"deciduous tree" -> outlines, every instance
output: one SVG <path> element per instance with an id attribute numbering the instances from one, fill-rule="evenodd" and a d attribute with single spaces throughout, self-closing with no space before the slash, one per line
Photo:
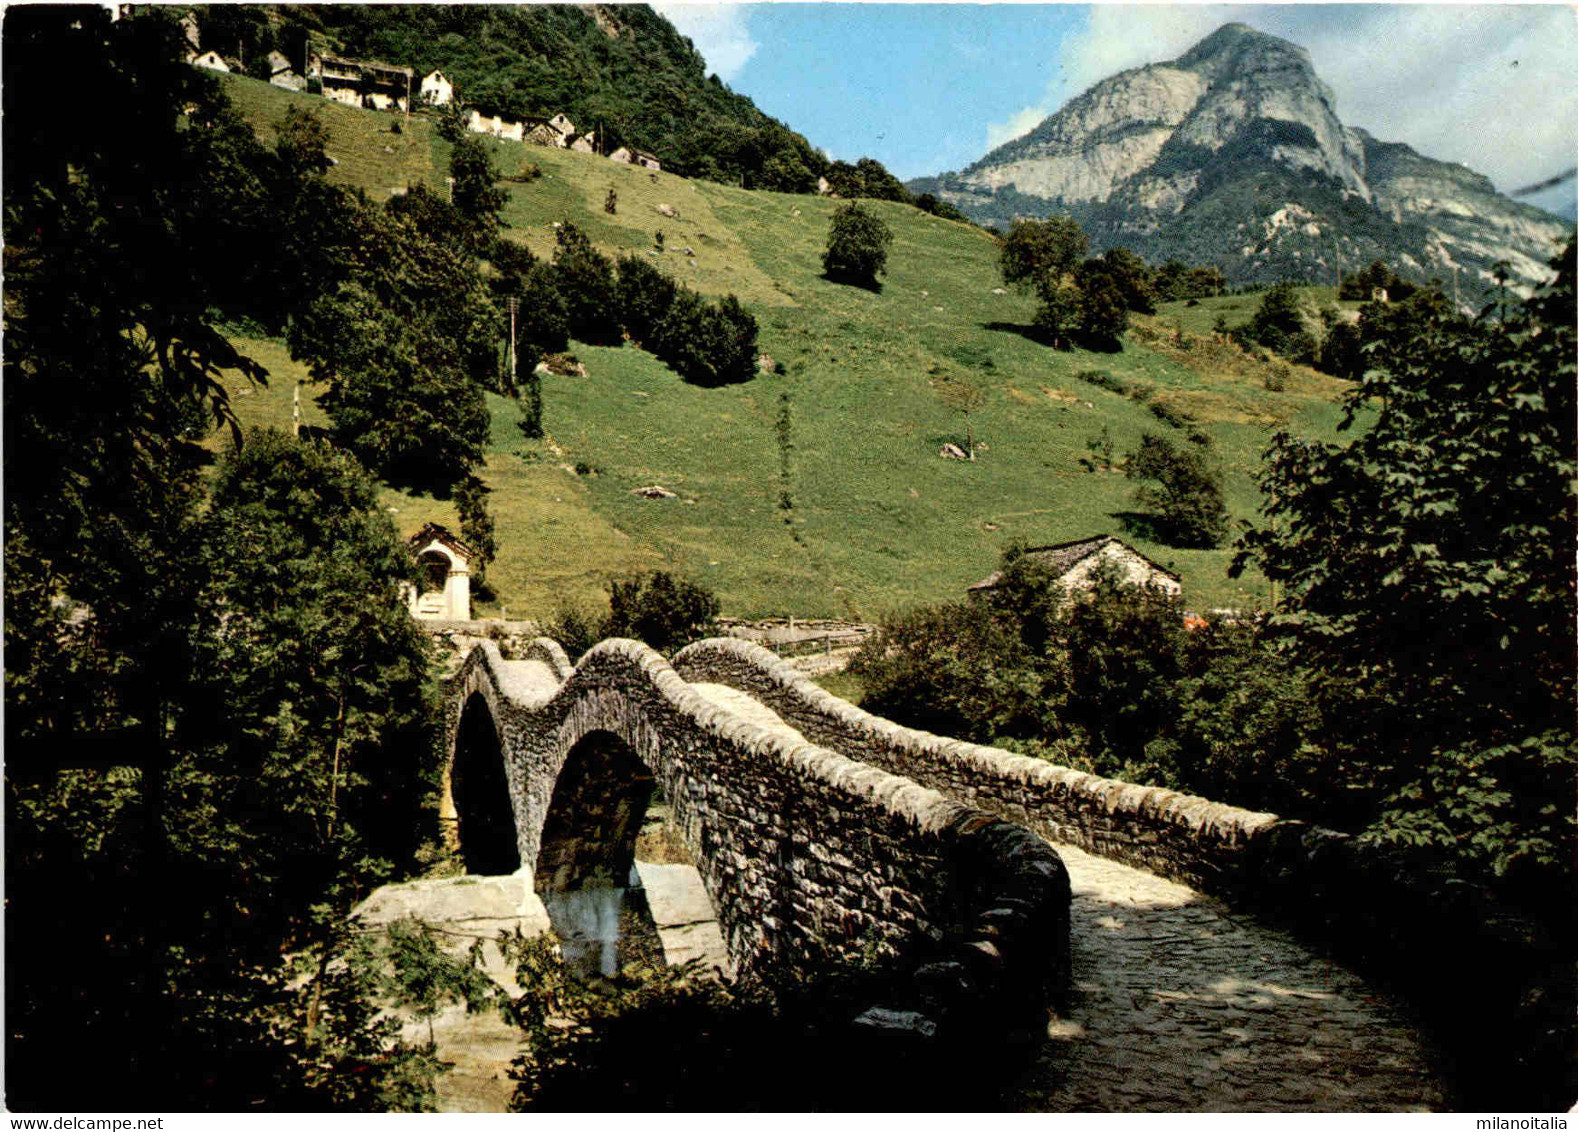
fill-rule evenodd
<path id="1" fill-rule="evenodd" d="M 879 286 L 877 277 L 886 273 L 888 249 L 893 239 L 890 229 L 876 216 L 857 203 L 852 202 L 841 207 L 833 214 L 823 259 L 824 271 L 830 279 L 870 288 Z"/>
<path id="2" fill-rule="evenodd" d="M 1041 281 L 1049 278 L 1055 282 L 1063 275 L 1072 272 L 1089 248 L 1088 238 L 1075 220 L 1067 216 L 1055 216 L 1043 221 L 1025 220 L 1014 223 L 1000 250 L 1000 267 L 1005 284 L 1039 292 L 1047 285 Z"/>
<path id="3" fill-rule="evenodd" d="M 1574 778 L 1574 571 L 1578 518 L 1575 496 L 1574 245 L 1571 239 L 1554 264 L 1555 281 L 1500 321 L 1494 318 L 1465 319 L 1440 303 L 1407 303 L 1384 334 L 1369 340 L 1367 373 L 1348 397 L 1348 422 L 1377 405 L 1375 422 L 1344 444 L 1276 437 L 1261 481 L 1271 525 L 1246 537 L 1241 563 L 1254 561 L 1287 595 L 1278 622 L 1300 661 L 1321 674 L 1320 695 L 1346 768 L 1344 785 L 1370 798 L 1374 815 L 1369 838 L 1447 855 L 1463 875 L 1498 878 L 1540 904 L 1570 900 Z"/>
<path id="4" fill-rule="evenodd" d="M 1165 537 L 1175 545 L 1190 547 L 1215 547 L 1227 533 L 1228 516 L 1223 498 L 1221 472 L 1198 445 L 1176 446 L 1167 437 L 1145 432 L 1138 450 L 1128 456 L 1125 468 L 1126 477 L 1142 482 L 1136 493 L 1136 501 L 1151 512 Z"/>

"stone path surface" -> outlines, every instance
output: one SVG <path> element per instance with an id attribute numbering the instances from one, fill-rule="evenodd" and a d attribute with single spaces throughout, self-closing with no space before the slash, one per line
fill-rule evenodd
<path id="1" fill-rule="evenodd" d="M 1443 1108 L 1446 1100 L 1414 1030 L 1360 979 L 1339 965 L 1313 955 L 1288 935 L 1246 919 L 1210 897 L 1141 871 L 1059 844 L 1072 881 L 1074 986 L 1071 1000 L 1030 1067 L 1004 1098 L 1004 1107 L 1037 1111 L 1185 1112 L 1190 1111 L 1419 1111 Z"/>

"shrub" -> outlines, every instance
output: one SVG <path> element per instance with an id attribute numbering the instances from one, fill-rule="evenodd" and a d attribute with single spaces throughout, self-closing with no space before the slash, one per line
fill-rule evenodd
<path id="1" fill-rule="evenodd" d="M 1061 700 L 1054 692 L 1056 683 L 1037 670 L 1014 629 L 983 602 L 973 601 L 917 608 L 884 618 L 878 631 L 859 650 L 848 667 L 865 689 L 861 705 L 875 714 L 933 733 L 990 743 L 1002 737 L 1035 738 L 1046 734 Z"/>
<path id="2" fill-rule="evenodd" d="M 668 313 L 678 290 L 678 285 L 657 267 L 642 257 L 630 255 L 620 258 L 617 267 L 616 295 L 620 321 L 632 340 L 640 344 L 651 342 L 656 328 Z"/>
<path id="3" fill-rule="evenodd" d="M 669 653 L 693 641 L 717 633 L 716 618 L 720 610 L 719 601 L 712 592 L 685 579 L 662 571 L 610 581 L 610 612 L 602 627 L 603 637 L 630 637 L 643 641 L 660 652 Z"/>
<path id="4" fill-rule="evenodd" d="M 1218 546 L 1227 531 L 1228 517 L 1222 493 L 1222 475 L 1200 448 L 1179 449 L 1163 436 L 1147 433 L 1142 436 L 1141 447 L 1129 456 L 1126 467 L 1127 477 L 1142 482 L 1136 493 L 1136 501 L 1152 513 L 1162 534 L 1172 545 L 1207 548 Z"/>
<path id="5" fill-rule="evenodd" d="M 1077 380 L 1084 381 L 1115 393 L 1124 394 L 1127 388 L 1124 382 L 1107 371 L 1095 369 L 1086 369 L 1078 372 L 1074 375 Z"/>
<path id="6" fill-rule="evenodd" d="M 859 205 L 852 202 L 838 209 L 832 219 L 823 260 L 824 271 L 830 279 L 867 287 L 876 287 L 878 275 L 885 273 L 888 250 L 893 238 L 892 233 L 882 221 Z"/>
<path id="7" fill-rule="evenodd" d="M 585 652 L 602 639 L 602 626 L 605 619 L 597 614 L 578 607 L 559 607 L 543 627 L 543 634 L 561 644 L 572 662 L 577 661 Z"/>
<path id="8" fill-rule="evenodd" d="M 1154 417 L 1175 428 L 1187 430 L 1194 424 L 1194 418 L 1164 401 L 1149 401 L 1148 408 Z"/>

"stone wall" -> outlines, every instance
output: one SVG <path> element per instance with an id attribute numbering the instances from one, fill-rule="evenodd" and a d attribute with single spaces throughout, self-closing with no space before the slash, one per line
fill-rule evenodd
<path id="1" fill-rule="evenodd" d="M 694 644 L 675 656 L 675 668 L 688 680 L 720 683 L 744 691 L 774 711 L 812 741 L 915 781 L 1031 830 L 1049 840 L 1063 842 L 1210 891 L 1236 890 L 1256 875 L 1263 848 L 1295 827 L 1302 837 L 1304 825 L 1161 788 L 1140 786 L 1104 778 L 1007 752 L 906 728 L 872 715 L 828 693 L 762 647 L 744 641 L 717 639 Z"/>
<path id="2" fill-rule="evenodd" d="M 675 656 L 673 665 L 686 679 L 734 686 L 768 706 L 813 742 L 909 778 L 1043 835 L 1208 891 L 1301 933 L 1309 944 L 1350 964 L 1405 997 L 1442 1034 L 1456 1034 L 1454 1056 L 1477 1068 L 1488 1051 L 1473 1044 L 1482 1028 L 1463 1019 L 1494 1020 L 1493 1030 L 1553 1079 L 1571 1066 L 1571 1022 L 1578 997 L 1571 961 L 1571 930 L 1566 937 L 1422 858 L 1360 841 L 1348 834 L 1152 787 L 1137 786 L 898 726 L 832 696 L 765 650 L 741 640 L 699 641 Z M 1518 1071 L 1533 1081 L 1540 1076 L 1526 1066 Z"/>
<path id="3" fill-rule="evenodd" d="M 928 1033 L 978 1015 L 983 1004 L 1035 1008 L 1068 978 L 1068 877 L 1053 849 L 1028 832 L 906 779 L 807 741 L 769 718 L 723 706 L 685 681 L 657 652 L 635 641 L 608 639 L 589 651 L 574 668 L 554 641 L 531 641 L 522 660 L 505 661 L 492 640 L 477 645 L 449 683 L 447 730 L 451 753 L 458 735 L 491 732 L 461 726 L 466 712 L 487 711 L 499 736 L 521 862 L 552 863 L 538 883 L 551 910 L 574 904 L 583 920 L 626 869 L 646 790 L 660 788 L 712 900 L 729 953 L 741 978 L 778 991 L 837 972 L 887 971 L 885 985 L 905 990 L 868 1016 L 868 1023 Z M 555 793 L 582 799 L 555 810 Z M 631 754 L 651 775 L 632 774 Z"/>

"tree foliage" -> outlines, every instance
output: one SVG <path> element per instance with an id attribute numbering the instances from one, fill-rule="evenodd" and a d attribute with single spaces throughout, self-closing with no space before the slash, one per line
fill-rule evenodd
<path id="1" fill-rule="evenodd" d="M 1077 276 L 1080 295 L 1078 311 L 1079 336 L 1088 348 L 1121 349 L 1120 337 L 1128 328 L 1128 308 L 1123 283 L 1099 260 L 1090 260 L 1083 264 Z"/>
<path id="2" fill-rule="evenodd" d="M 1000 250 L 1000 267 L 1004 281 L 1010 285 L 1039 292 L 1050 283 L 1056 284 L 1064 274 L 1071 273 L 1088 250 L 1089 240 L 1078 223 L 1068 216 L 1055 216 L 1043 221 L 1024 220 L 1014 223 Z"/>
<path id="3" fill-rule="evenodd" d="M 830 191 L 847 200 L 862 198 L 887 200 L 902 203 L 914 203 L 910 194 L 903 184 L 875 159 L 862 157 L 853 165 L 835 160 L 824 172 Z"/>
<path id="4" fill-rule="evenodd" d="M 712 592 L 682 577 L 663 571 L 648 573 L 609 582 L 610 612 L 601 629 L 603 637 L 631 637 L 642 641 L 661 652 L 669 653 L 692 641 L 715 634 L 720 604 Z"/>
<path id="5" fill-rule="evenodd" d="M 376 485 L 349 456 L 272 431 L 252 430 L 222 461 L 200 538 L 208 587 L 193 646 L 199 680 L 187 740 L 193 749 L 187 804 L 214 815 L 203 830 L 187 832 L 191 852 L 203 858 L 229 844 L 241 847 L 235 859 L 249 872 L 235 881 L 239 888 L 270 894 L 274 912 L 302 917 L 326 895 L 325 883 L 366 893 L 365 859 L 406 860 L 415 851 L 421 796 L 435 774 L 428 731 L 427 642 L 407 612 L 405 586 L 416 579 L 413 561 L 379 503 Z"/>
<path id="6" fill-rule="evenodd" d="M 474 134 L 468 133 L 453 144 L 449 167 L 452 180 L 452 203 L 464 224 L 474 247 L 483 248 L 495 237 L 503 224 L 500 213 L 508 200 L 508 193 L 497 186 L 500 174 L 483 142 Z"/>
<path id="7" fill-rule="evenodd" d="M 454 496 L 460 524 L 460 538 L 476 551 L 476 556 L 469 565 L 473 590 L 484 596 L 491 594 L 487 581 L 487 567 L 496 559 L 497 549 L 494 519 L 487 507 L 486 498 L 490 490 L 480 479 L 473 475 L 461 480 L 455 490 Z"/>
<path id="8" fill-rule="evenodd" d="M 676 292 L 661 320 L 653 330 L 649 348 L 688 382 L 708 387 L 748 381 L 755 377 L 757 358 L 756 339 L 758 330 L 756 322 L 732 294 L 713 305 L 688 288 L 681 287 Z"/>
<path id="9" fill-rule="evenodd" d="M 1169 259 L 1154 271 L 1152 282 L 1156 300 L 1161 301 L 1211 297 L 1221 294 L 1226 290 L 1227 283 L 1220 269 L 1213 266 L 1190 266 L 1177 259 Z"/>
<path id="10" fill-rule="evenodd" d="M 1298 660 L 1317 672 L 1346 786 L 1366 797 L 1373 816 L 1370 838 L 1448 855 L 1464 874 L 1501 878 L 1548 903 L 1567 882 L 1573 847 L 1575 470 L 1574 399 L 1574 247 L 1571 239 L 1554 264 L 1556 280 L 1506 319 L 1464 319 L 1440 303 L 1403 303 L 1366 343 L 1367 371 L 1347 400 L 1350 425 L 1371 404 L 1379 407 L 1375 423 L 1344 445 L 1276 437 L 1261 481 L 1272 526 L 1246 536 L 1243 557 L 1287 589 L 1278 625 Z"/>
<path id="11" fill-rule="evenodd" d="M 335 437 L 367 465 L 393 481 L 441 489 L 462 479 L 481 459 L 489 425 L 481 388 L 454 365 L 434 364 L 434 341 L 360 285 L 346 283 L 333 295 L 324 296 L 292 329 L 293 342 L 312 359 L 311 374 L 330 386 L 322 400 L 335 429 Z"/>
<path id="12" fill-rule="evenodd" d="M 1155 314 L 1154 272 L 1141 258 L 1126 247 L 1119 246 L 1108 249 L 1099 259 L 1101 268 L 1119 292 L 1124 309 L 1140 313 Z"/>
<path id="13" fill-rule="evenodd" d="M 325 1104 L 302 1079 L 303 1052 L 281 954 L 307 940 L 378 872 L 373 855 L 409 858 L 421 791 L 407 789 L 430 745 L 409 726 L 425 717 L 425 663 L 396 582 L 379 571 L 410 568 L 398 546 L 356 540 L 357 530 L 393 537 L 370 489 L 349 489 L 350 458 L 329 457 L 337 473 L 266 441 L 243 476 L 236 456 L 221 471 L 223 499 L 205 511 L 202 439 L 214 424 L 232 424 L 226 386 L 264 373 L 229 344 L 215 323 L 222 316 L 280 326 L 342 281 L 357 257 L 359 217 L 321 176 L 321 137 L 310 117 L 287 118 L 275 149 L 261 147 L 203 74 L 183 63 L 181 31 L 158 11 L 112 22 L 102 9 L 36 7 L 8 14 L 4 41 L 7 192 L 5 216 L 6 870 L 8 914 L 33 926 L 7 938 L 8 1102 L 49 1109 L 81 1084 L 58 1050 L 73 1042 L 95 1049 L 95 1087 L 135 1107 L 192 1110 Z M 358 1078 L 372 1104 L 404 1061 L 376 1037 L 354 1063 L 331 1054 L 323 1064 Z M 111 109 L 63 130 L 54 107 L 34 96 L 64 66 L 84 104 Z"/>
<path id="14" fill-rule="evenodd" d="M 473 253 L 470 222 L 454 207 L 418 184 L 380 209 L 345 193 L 335 199 L 344 242 L 344 276 L 337 285 L 321 288 L 307 309 L 292 319 L 287 340 L 293 356 L 305 362 L 314 380 L 328 385 L 322 400 L 334 426 L 336 438 L 378 474 L 412 486 L 445 493 L 479 461 L 489 425 L 483 390 L 498 387 L 498 342 L 503 321 Z"/>
<path id="15" fill-rule="evenodd" d="M 1304 311 L 1298 287 L 1291 282 L 1280 282 L 1266 291 L 1253 317 L 1240 331 L 1244 336 L 1294 362 L 1312 362 L 1316 352 L 1315 340 L 1306 327 Z"/>
<path id="16" fill-rule="evenodd" d="M 571 336 L 586 342 L 600 344 L 619 344 L 620 333 L 613 267 L 609 259 L 596 250 L 583 232 L 566 219 L 557 228 L 555 234 L 556 248 L 553 260 L 556 285 L 565 302 Z"/>
<path id="17" fill-rule="evenodd" d="M 1128 456 L 1125 467 L 1126 477 L 1142 482 L 1136 493 L 1136 501 L 1152 513 L 1156 524 L 1170 544 L 1187 547 L 1216 547 L 1227 533 L 1228 517 L 1223 497 L 1221 472 L 1200 445 L 1177 446 L 1165 436 L 1145 432 L 1139 448 Z"/>
<path id="18" fill-rule="evenodd" d="M 617 305 L 624 328 L 634 342 L 642 344 L 654 341 L 654 334 L 668 314 L 679 290 L 679 284 L 647 259 L 636 255 L 625 255 L 618 262 Z"/>
<path id="19" fill-rule="evenodd" d="M 858 204 L 853 202 L 837 208 L 831 220 L 826 248 L 822 260 L 825 273 L 831 279 L 870 288 L 878 287 L 878 276 L 886 273 L 887 253 L 893 239 L 892 232 L 881 219 Z"/>

